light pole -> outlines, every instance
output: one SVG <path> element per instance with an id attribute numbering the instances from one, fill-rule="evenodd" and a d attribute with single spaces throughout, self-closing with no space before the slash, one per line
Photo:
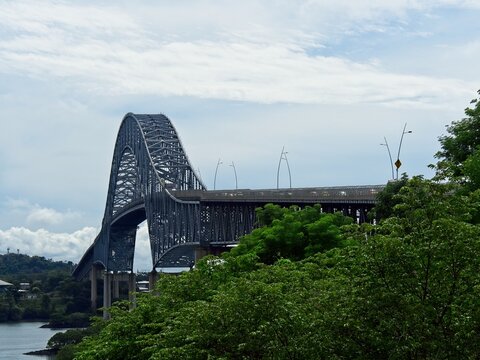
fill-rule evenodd
<path id="1" fill-rule="evenodd" d="M 218 169 L 219 165 L 223 163 L 222 162 L 220 158 L 219 158 L 217 163 L 215 172 L 214 181 L 214 190 L 216 190 L 216 181 Z"/>
<path id="2" fill-rule="evenodd" d="M 384 137 L 384 139 L 385 143 L 382 143 L 379 145 L 386 146 L 388 153 L 390 161 L 392 176 L 392 180 L 396 179 L 395 178 L 394 171 L 393 162 L 389 145 L 388 144 L 386 137 Z"/>
<path id="3" fill-rule="evenodd" d="M 405 123 L 400 140 L 397 156 L 397 159 L 395 163 L 396 169 L 396 180 L 398 180 L 398 171 L 400 167 L 402 164 L 399 158 L 404 135 L 407 134 L 412 133 L 412 131 L 411 130 L 407 131 L 405 131 L 406 129 L 407 123 Z"/>
<path id="4" fill-rule="evenodd" d="M 292 188 L 291 175 L 291 173 L 288 160 L 287 156 L 287 152 L 284 152 L 284 159 L 286 163 L 289 175 L 289 187 Z"/>
<path id="5" fill-rule="evenodd" d="M 231 166 L 233 168 L 235 176 L 235 182 L 236 186 L 235 189 L 238 189 L 238 183 L 237 174 L 234 162 L 232 160 L 232 163 L 228 166 Z"/>
<path id="6" fill-rule="evenodd" d="M 290 188 L 292 187 L 291 178 L 291 173 L 287 156 L 287 152 L 284 151 L 284 147 L 283 145 L 281 155 L 279 161 L 277 171 L 277 190 L 279 187 L 279 177 L 281 162 L 283 160 L 285 160 L 287 167 L 289 175 L 289 182 Z"/>

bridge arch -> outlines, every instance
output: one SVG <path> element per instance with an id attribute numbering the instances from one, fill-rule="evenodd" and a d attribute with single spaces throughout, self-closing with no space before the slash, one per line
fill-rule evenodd
<path id="1" fill-rule="evenodd" d="M 148 115 L 128 113 L 123 119 L 118 132 L 112 162 L 108 193 L 101 230 L 94 243 L 93 248 L 88 250 L 75 272 L 86 274 L 90 265 L 94 263 L 102 264 L 107 271 L 132 271 L 136 231 L 139 223 L 146 219 L 149 233 L 152 262 L 152 267 L 162 265 L 162 259 L 169 251 L 183 245 L 187 246 L 199 242 L 199 222 L 191 220 L 197 217 L 194 213 L 198 212 L 199 204 L 195 201 L 185 201 L 177 199 L 170 192 L 178 190 L 206 190 L 205 186 L 194 171 L 184 150 L 180 139 L 171 121 L 164 114 Z M 171 265 L 184 266 L 191 265 L 192 255 L 188 257 L 181 256 Z"/>

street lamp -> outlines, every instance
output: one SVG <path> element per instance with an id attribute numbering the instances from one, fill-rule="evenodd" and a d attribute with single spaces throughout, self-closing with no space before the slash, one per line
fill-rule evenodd
<path id="1" fill-rule="evenodd" d="M 385 143 L 382 143 L 379 145 L 386 146 L 388 153 L 390 161 L 392 176 L 392 180 L 396 179 L 395 178 L 394 171 L 393 162 L 389 145 L 388 144 L 386 137 L 384 137 L 384 139 Z"/>
<path id="2" fill-rule="evenodd" d="M 405 123 L 402 133 L 400 141 L 397 155 L 397 159 L 395 163 L 396 169 L 396 180 L 398 180 L 398 170 L 402 164 L 399 158 L 404 135 L 412 133 L 412 131 L 411 130 L 407 131 L 405 131 L 406 129 L 407 123 Z"/>
<path id="3" fill-rule="evenodd" d="M 214 181 L 214 191 L 216 188 L 216 181 L 218 169 L 219 165 L 223 163 L 222 162 L 220 158 L 219 158 L 217 163 L 215 172 Z"/>
<path id="4" fill-rule="evenodd" d="M 292 187 L 291 178 L 291 173 L 287 156 L 287 152 L 284 151 L 284 147 L 283 145 L 281 155 L 279 161 L 277 171 L 277 190 L 279 187 L 279 175 L 281 163 L 282 160 L 285 160 L 287 167 L 289 175 L 289 182 L 290 188 Z"/>
<path id="5" fill-rule="evenodd" d="M 235 176 L 235 182 L 236 186 L 235 189 L 238 189 L 238 183 L 237 174 L 234 162 L 232 160 L 232 163 L 228 166 L 231 166 L 233 168 Z"/>

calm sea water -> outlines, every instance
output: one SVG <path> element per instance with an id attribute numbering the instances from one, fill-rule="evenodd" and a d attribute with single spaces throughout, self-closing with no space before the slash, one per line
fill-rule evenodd
<path id="1" fill-rule="evenodd" d="M 25 359 L 34 360 L 42 360 L 51 359 L 53 357 L 43 356 L 22 355 L 26 352 L 45 349 L 48 341 L 55 333 L 59 332 L 59 330 L 54 330 L 41 328 L 39 327 L 45 323 L 39 322 L 22 322 L 18 323 L 0 323 L 0 360 L 7 360 Z"/>

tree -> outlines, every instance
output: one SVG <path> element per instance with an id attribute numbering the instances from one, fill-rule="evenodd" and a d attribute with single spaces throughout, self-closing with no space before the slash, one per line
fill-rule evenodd
<path id="1" fill-rule="evenodd" d="M 377 201 L 372 213 L 373 218 L 380 220 L 385 219 L 393 215 L 393 210 L 395 205 L 399 203 L 399 199 L 395 197 L 399 192 L 402 187 L 407 183 L 408 179 L 407 175 L 404 173 L 399 180 L 393 181 L 389 181 L 385 187 L 377 196 Z"/>
<path id="2" fill-rule="evenodd" d="M 438 359 L 474 358 L 479 356 L 475 338 L 479 336 L 480 319 L 478 294 L 480 283 L 477 274 L 480 263 L 479 227 L 469 222 L 474 212 L 478 211 L 479 205 L 476 193 L 469 196 L 455 195 L 450 184 L 441 184 L 415 177 L 404 186 L 398 195 L 400 203 L 394 208 L 395 216 L 388 219 L 378 226 L 373 234 L 361 239 L 361 245 L 355 249 L 354 261 L 337 267 L 337 271 L 344 271 L 352 280 L 347 294 L 338 300 L 345 310 L 339 320 L 335 320 L 335 316 L 330 317 L 329 331 L 338 336 L 349 334 L 342 338 L 344 346 L 337 342 L 334 346 L 335 351 L 346 349 L 342 356 L 368 358 L 425 358 Z"/>
<path id="3" fill-rule="evenodd" d="M 439 160 L 436 165 L 432 165 L 436 170 L 438 179 L 447 179 L 451 181 L 457 181 L 461 183 L 470 182 L 473 168 L 472 163 L 465 169 L 464 165 L 467 160 L 476 161 L 480 156 L 478 153 L 480 145 L 480 103 L 477 98 L 471 101 L 472 107 L 465 108 L 465 113 L 466 117 L 459 121 L 452 122 L 447 128 L 447 135 L 441 136 L 439 139 L 441 146 L 441 150 L 434 155 Z M 480 89 L 477 93 L 480 94 Z"/>
<path id="4" fill-rule="evenodd" d="M 41 310 L 48 313 L 50 311 L 51 305 L 51 299 L 49 295 L 47 294 L 43 294 L 41 298 Z"/>
<path id="5" fill-rule="evenodd" d="M 233 256 L 238 256 L 242 254 L 251 253 L 257 255 L 260 261 L 266 264 L 272 264 L 282 258 L 294 260 L 300 260 L 317 252 L 321 252 L 341 245 L 342 239 L 340 232 L 340 227 L 353 223 L 353 219 L 344 216 L 340 213 L 333 214 L 323 213 L 320 205 L 308 206 L 303 209 L 293 206 L 289 208 L 283 208 L 278 205 L 267 204 L 264 208 L 257 209 L 257 217 L 260 223 L 265 225 L 255 230 L 241 239 L 238 246 L 229 253 Z"/>

